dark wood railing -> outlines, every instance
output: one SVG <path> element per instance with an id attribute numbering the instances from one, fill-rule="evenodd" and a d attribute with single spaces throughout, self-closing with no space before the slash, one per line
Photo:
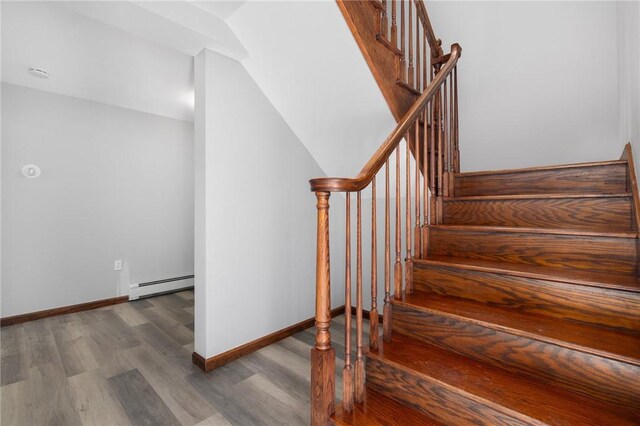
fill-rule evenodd
<path id="1" fill-rule="evenodd" d="M 344 193 L 346 198 L 345 315 L 345 362 L 343 372 L 343 410 L 351 412 L 354 402 L 363 402 L 365 386 L 363 335 L 363 305 L 362 192 L 371 187 L 371 298 L 369 348 L 376 350 L 378 343 L 378 313 L 377 302 L 378 264 L 377 178 L 384 166 L 384 282 L 383 339 L 388 342 L 391 338 L 391 292 L 393 276 L 393 297 L 401 297 L 404 292 L 412 292 L 412 260 L 422 256 L 428 237 L 428 225 L 441 223 L 443 197 L 449 195 L 454 173 L 459 172 L 457 63 L 461 53 L 460 45 L 452 44 L 450 53 L 444 55 L 430 25 L 422 1 L 400 2 L 400 7 L 393 1 L 384 1 L 382 22 L 390 26 L 381 33 L 387 35 L 403 49 L 408 45 L 409 59 L 408 73 L 414 73 L 415 78 L 409 82 L 424 89 L 417 100 L 355 178 L 319 178 L 309 181 L 317 199 L 317 206 L 316 341 L 312 351 L 311 424 L 326 425 L 335 408 L 335 350 L 331 347 L 330 318 L 329 199 L 332 192 Z M 351 317 L 352 266 L 351 203 L 354 192 L 356 201 L 356 325 L 355 360 L 352 364 Z M 423 54 L 421 64 L 413 68 L 413 53 L 421 50 Z M 394 230 L 390 227 L 392 195 L 395 203 Z M 412 37 L 411 21 L 414 16 L 419 24 L 412 28 L 420 35 Z M 397 39 L 398 8 L 400 12 L 400 39 Z M 430 47 L 430 62 L 426 62 L 426 45 Z M 391 261 L 392 239 L 394 254 L 393 275 Z M 391 191 L 390 181 L 395 181 L 395 191 Z M 386 13 L 390 4 L 391 21 Z M 405 31 L 405 15 L 409 28 Z"/>

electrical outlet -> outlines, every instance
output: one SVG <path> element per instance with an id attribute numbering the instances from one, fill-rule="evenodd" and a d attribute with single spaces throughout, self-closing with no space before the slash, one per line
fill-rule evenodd
<path id="1" fill-rule="evenodd" d="M 122 270 L 122 260 L 115 260 L 114 263 L 114 269 L 115 271 L 119 271 Z"/>

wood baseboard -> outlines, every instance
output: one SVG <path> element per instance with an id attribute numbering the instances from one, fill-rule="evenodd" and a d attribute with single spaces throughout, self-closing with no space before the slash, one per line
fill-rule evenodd
<path id="1" fill-rule="evenodd" d="M 205 358 L 194 351 L 192 355 L 192 363 L 205 372 L 211 371 L 218 367 L 222 366 L 252 352 L 256 351 L 264 347 L 291 336 L 315 325 L 315 318 L 310 318 L 285 328 L 237 347 L 210 358 Z M 331 318 L 344 314 L 344 305 L 331 311 Z"/>
<path id="2" fill-rule="evenodd" d="M 127 302 L 130 298 L 127 296 L 122 296 L 118 297 L 89 302 L 45 310 L 2 318 L 0 320 L 0 326 L 3 327 L 50 317 L 68 314 L 117 304 Z"/>

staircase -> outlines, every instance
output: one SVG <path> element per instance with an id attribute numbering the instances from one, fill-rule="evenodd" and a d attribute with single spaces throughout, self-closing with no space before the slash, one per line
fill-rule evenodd
<path id="1" fill-rule="evenodd" d="M 316 344 L 312 351 L 311 424 L 316 425 L 640 425 L 640 305 L 639 254 L 640 203 L 631 149 L 627 144 L 620 160 L 509 170 L 463 173 L 459 169 L 456 66 L 462 50 L 455 44 L 448 55 L 431 54 L 432 71 L 396 127 L 356 178 L 321 178 L 310 181 L 318 201 L 316 300 Z M 343 400 L 335 403 L 335 352 L 330 340 L 330 265 L 345 264 L 345 361 L 342 373 Z M 346 221 L 345 259 L 329 259 L 329 197 L 337 192 L 345 195 L 346 211 L 331 218 Z M 368 346 L 364 342 L 363 262 L 371 266 L 371 302 Z M 373 3 L 381 12 L 378 38 L 395 40 L 385 32 L 385 14 L 396 2 L 358 2 L 363 9 Z M 417 21 L 434 53 L 439 45 L 428 39 L 422 0 L 405 3 L 416 10 Z M 382 333 L 379 329 L 378 282 L 384 283 Z M 355 289 L 355 340 L 351 336 L 352 322 L 351 307 Z M 370 237 L 370 249 L 361 247 L 365 231 Z M 370 219 L 363 220 L 363 209 L 370 210 Z M 364 190 L 371 199 L 363 203 Z M 378 249 L 379 234 L 385 236 Z"/>

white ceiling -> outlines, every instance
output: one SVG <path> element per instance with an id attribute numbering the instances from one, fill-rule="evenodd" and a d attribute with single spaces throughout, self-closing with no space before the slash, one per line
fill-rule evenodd
<path id="1" fill-rule="evenodd" d="M 242 5 L 243 1 L 200 2 L 180 1 L 135 2 L 125 1 L 12 2 L 2 0 L 2 81 L 47 91 L 183 120 L 193 120 L 193 56 L 206 47 L 239 60 L 247 56 L 247 52 L 224 20 L 232 14 Z M 36 79 L 26 72 L 31 66 L 46 69 L 50 75 L 49 79 Z"/>

